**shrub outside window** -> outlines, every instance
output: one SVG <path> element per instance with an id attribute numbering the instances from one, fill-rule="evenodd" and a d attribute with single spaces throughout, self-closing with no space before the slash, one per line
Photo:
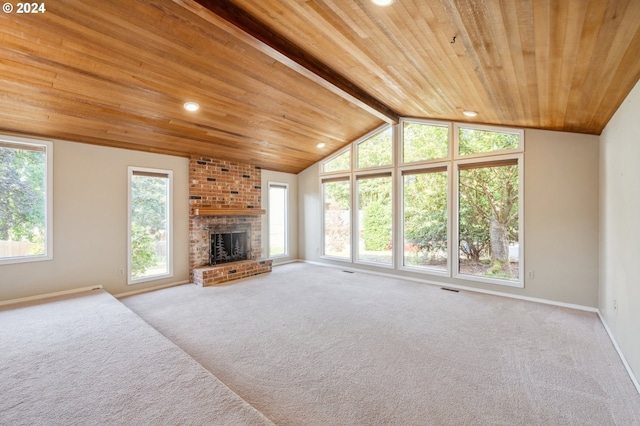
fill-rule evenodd
<path id="1" fill-rule="evenodd" d="M 361 261 L 389 265 L 393 264 L 393 232 L 392 177 L 390 172 L 385 174 L 369 176 L 365 175 L 357 177 L 358 197 L 358 260 Z"/>
<path id="2" fill-rule="evenodd" d="M 323 255 L 330 257 L 351 260 L 351 183 L 349 178 L 336 178 L 338 179 L 327 180 L 323 182 L 323 192 L 324 218 L 323 216 L 324 242 Z"/>
<path id="3" fill-rule="evenodd" d="M 348 171 L 351 169 L 351 150 L 346 150 L 346 151 L 323 163 L 322 166 L 322 172 L 327 173 L 333 172 Z"/>
<path id="4" fill-rule="evenodd" d="M 354 169 L 342 170 L 340 185 L 335 182 L 335 176 L 321 176 L 324 188 L 325 254 L 353 262 L 363 262 L 455 278 L 519 287 L 523 287 L 523 205 L 524 131 L 519 129 L 401 118 L 399 131 L 386 127 L 350 144 L 357 154 Z M 340 251 L 329 249 L 328 242 L 335 241 L 338 234 L 341 242 Z M 356 208 L 353 212 L 348 203 L 353 192 Z M 342 207 L 338 210 L 336 199 L 338 193 L 342 194 Z M 340 227 L 329 226 L 331 217 L 334 223 L 339 223 Z M 403 260 L 396 265 L 393 260 L 395 256 Z M 399 189 L 399 196 L 394 196 L 394 187 Z M 330 229 L 340 229 L 331 236 Z"/>
<path id="5" fill-rule="evenodd" d="M 513 151 L 521 149 L 522 131 L 511 131 L 480 126 L 475 127 L 456 125 L 458 146 L 458 156 L 464 156 L 497 153 L 508 151 Z"/>
<path id="6" fill-rule="evenodd" d="M 128 283 L 133 284 L 172 276 L 172 189 L 173 171 L 129 167 L 129 242 L 128 246 L 129 256 L 129 275 Z"/>
<path id="7" fill-rule="evenodd" d="M 449 125 L 409 121 L 402 122 L 402 143 L 403 163 L 409 163 L 426 161 L 431 160 L 446 159 L 449 155 Z"/>
<path id="8" fill-rule="evenodd" d="M 519 227 L 520 221 L 519 159 L 517 158 L 497 159 L 492 162 L 478 162 L 458 164 L 458 245 L 459 249 L 457 273 L 461 276 L 474 276 L 478 278 L 497 279 L 518 282 L 520 273 Z"/>
<path id="9" fill-rule="evenodd" d="M 365 140 L 357 144 L 357 168 L 361 169 L 368 168 L 386 166 L 392 165 L 393 154 L 393 138 L 392 127 L 388 127 L 371 136 Z"/>
<path id="10" fill-rule="evenodd" d="M 403 171 L 403 266 L 443 273 L 448 272 L 448 253 L 449 249 L 448 240 L 448 195 L 449 191 L 447 166 L 426 169 L 410 170 Z"/>
<path id="11" fill-rule="evenodd" d="M 0 136 L 0 264 L 15 263 L 53 259 L 52 229 L 53 165 L 53 142 Z"/>

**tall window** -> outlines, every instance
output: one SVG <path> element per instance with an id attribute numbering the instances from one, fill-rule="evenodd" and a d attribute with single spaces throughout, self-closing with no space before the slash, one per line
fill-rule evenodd
<path id="1" fill-rule="evenodd" d="M 448 272 L 448 174 L 446 166 L 403 171 L 403 229 L 404 233 L 403 248 L 403 265 L 405 266 L 440 272 Z"/>
<path id="2" fill-rule="evenodd" d="M 172 201 L 172 171 L 129 167 L 129 284 L 132 284 L 172 276 L 172 255 L 171 251 L 172 229 L 171 223 Z"/>
<path id="3" fill-rule="evenodd" d="M 455 275 L 460 278 L 472 278 L 476 280 L 516 285 L 521 282 L 521 208 L 522 154 L 515 153 L 522 149 L 522 132 L 475 126 L 456 125 L 457 154 L 456 166 L 457 172 L 456 181 L 457 210 L 456 214 L 458 254 Z"/>
<path id="4" fill-rule="evenodd" d="M 269 198 L 268 202 L 269 208 L 268 212 L 269 234 L 269 257 L 285 256 L 288 254 L 287 239 L 288 184 L 269 183 Z"/>
<path id="5" fill-rule="evenodd" d="M 379 175 L 366 175 L 357 177 L 358 199 L 358 260 L 361 261 L 392 265 L 393 260 L 392 251 L 393 242 L 392 217 L 393 208 L 392 201 L 392 181 L 391 172 Z"/>
<path id="6" fill-rule="evenodd" d="M 323 255 L 331 257 L 345 259 L 351 259 L 351 185 L 349 177 L 341 177 L 339 178 L 327 179 L 323 181 L 323 194 L 324 216 L 323 220 L 324 238 L 324 244 Z"/>
<path id="7" fill-rule="evenodd" d="M 449 178 L 448 165 L 445 161 L 450 158 L 450 125 L 446 123 L 408 120 L 403 120 L 401 124 L 402 180 L 403 243 L 402 250 L 404 267 L 442 274 L 449 272 L 449 200 Z"/>
<path id="8" fill-rule="evenodd" d="M 458 243 L 459 247 L 458 262 L 458 274 L 518 281 L 519 271 L 519 178 L 518 159 L 514 158 L 485 163 L 464 163 L 458 165 Z"/>
<path id="9" fill-rule="evenodd" d="M 52 259 L 52 143 L 11 137 L 0 137 L 0 264 Z"/>

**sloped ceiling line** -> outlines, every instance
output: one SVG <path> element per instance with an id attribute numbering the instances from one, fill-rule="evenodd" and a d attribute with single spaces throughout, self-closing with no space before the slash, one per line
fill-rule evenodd
<path id="1" fill-rule="evenodd" d="M 395 124 L 399 122 L 399 114 L 389 107 L 352 82 L 309 54 L 287 39 L 267 27 L 230 2 L 226 1 L 206 0 L 173 0 L 189 9 L 194 10 L 192 3 L 196 3 L 216 15 L 219 19 L 209 21 L 217 25 L 222 29 L 228 29 L 229 24 L 244 32 L 244 40 L 258 49 L 284 65 L 301 74 L 346 100 L 356 105 L 387 123 Z"/>

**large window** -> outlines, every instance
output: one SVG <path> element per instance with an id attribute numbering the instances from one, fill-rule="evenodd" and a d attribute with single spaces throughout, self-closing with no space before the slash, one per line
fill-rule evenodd
<path id="1" fill-rule="evenodd" d="M 323 180 L 323 194 L 324 216 L 323 226 L 324 232 L 324 246 L 323 255 L 331 257 L 345 259 L 351 259 L 351 184 L 349 178 L 336 178 Z"/>
<path id="2" fill-rule="evenodd" d="M 457 188 L 458 202 L 457 222 L 458 226 L 458 263 L 457 272 L 461 278 L 472 276 L 477 278 L 505 280 L 518 283 L 520 274 L 520 158 L 499 158 L 486 162 L 459 163 L 458 168 Z"/>
<path id="3" fill-rule="evenodd" d="M 279 183 L 269 183 L 268 217 L 269 231 L 269 257 L 281 257 L 288 255 L 287 236 L 288 185 Z"/>
<path id="4" fill-rule="evenodd" d="M 171 222 L 172 202 L 172 171 L 129 167 L 129 284 L 132 284 L 172 276 L 172 254 L 171 250 L 172 230 Z"/>
<path id="5" fill-rule="evenodd" d="M 358 260 L 363 261 L 391 265 L 393 261 L 392 250 L 393 243 L 392 218 L 392 183 L 391 172 L 380 175 L 370 175 L 358 176 L 357 180 L 358 196 Z"/>
<path id="6" fill-rule="evenodd" d="M 448 271 L 448 181 L 448 174 L 446 166 L 423 169 L 409 170 L 403 171 L 403 229 L 404 233 L 403 250 L 403 266 L 412 267 L 441 272 Z"/>
<path id="7" fill-rule="evenodd" d="M 352 143 L 348 149 L 323 163 L 321 175 L 324 191 L 325 255 L 355 262 L 364 262 L 450 277 L 513 286 L 523 286 L 523 200 L 524 134 L 523 130 L 402 118 L 396 133 L 391 127 L 385 127 Z M 352 153 L 356 154 L 352 167 L 347 169 Z M 394 188 L 399 188 L 399 196 L 394 196 Z M 350 209 L 353 198 L 356 209 Z"/>
<path id="8" fill-rule="evenodd" d="M 455 191 L 457 198 L 456 220 L 457 228 L 457 261 L 454 273 L 457 277 L 510 285 L 522 285 L 521 265 L 522 183 L 522 157 L 523 131 L 477 126 L 455 125 L 457 150 Z"/>
<path id="9" fill-rule="evenodd" d="M 52 259 L 52 143 L 11 137 L 0 137 L 0 264 Z"/>

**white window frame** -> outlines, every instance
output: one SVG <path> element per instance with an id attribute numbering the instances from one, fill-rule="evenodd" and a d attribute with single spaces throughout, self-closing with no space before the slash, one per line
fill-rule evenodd
<path id="1" fill-rule="evenodd" d="M 271 207 L 271 188 L 281 188 L 285 190 L 284 199 L 284 254 L 271 255 L 271 228 L 270 230 L 271 222 L 271 218 L 272 212 L 270 207 L 267 216 L 268 231 L 267 238 L 267 250 L 269 258 L 277 259 L 289 256 L 289 217 L 288 211 L 289 207 L 289 184 L 278 182 L 268 182 L 268 206 Z"/>
<path id="2" fill-rule="evenodd" d="M 453 159 L 456 160 L 476 159 L 516 153 L 524 152 L 524 129 L 519 129 L 494 126 L 459 123 L 454 123 L 453 130 Z M 465 129 L 504 133 L 517 134 L 518 136 L 519 143 L 516 148 L 507 150 L 491 151 L 483 153 L 464 155 L 459 154 L 460 141 L 459 140 L 459 131 L 461 128 Z"/>
<path id="3" fill-rule="evenodd" d="M 336 152 L 328 157 L 320 163 L 320 175 L 326 176 L 339 175 L 349 173 L 353 170 L 354 164 L 354 154 L 351 150 L 352 144 L 349 144 L 348 146 Z M 327 172 L 323 171 L 325 164 L 329 163 L 346 152 L 350 152 L 350 165 L 349 169 L 344 170 L 332 171 Z"/>
<path id="4" fill-rule="evenodd" d="M 394 205 L 396 196 L 396 181 L 394 169 L 387 167 L 383 168 L 378 168 L 374 171 L 366 168 L 367 172 L 357 173 L 352 183 L 352 200 L 355 200 L 354 208 L 352 208 L 351 216 L 352 226 L 352 255 L 353 263 L 373 266 L 390 269 L 394 269 L 396 264 L 396 250 L 392 249 L 392 260 L 390 264 L 376 262 L 359 259 L 360 255 L 359 242 L 359 236 L 361 231 L 359 218 L 360 202 L 358 180 L 380 177 L 387 174 L 391 181 L 392 217 L 392 227 L 391 244 L 395 246 L 397 222 Z"/>
<path id="5" fill-rule="evenodd" d="M 402 244 L 396 253 L 399 265 L 398 269 L 415 272 L 446 277 L 450 277 L 452 268 L 452 193 L 453 184 L 451 176 L 452 170 L 452 166 L 450 161 L 444 161 L 440 160 L 440 162 L 429 162 L 428 164 L 414 165 L 407 167 L 403 167 L 399 173 L 400 197 L 398 208 L 400 221 L 399 228 L 399 239 Z M 429 174 L 429 169 L 440 169 L 446 167 L 447 179 L 447 204 L 446 208 L 447 226 L 447 266 L 445 271 L 427 266 L 417 266 L 405 265 L 404 258 L 404 241 L 405 229 L 404 206 L 404 181 L 405 171 L 413 172 L 416 171 L 424 171 Z"/>
<path id="6" fill-rule="evenodd" d="M 42 147 L 45 152 L 45 173 L 46 179 L 45 188 L 45 254 L 16 257 L 9 257 L 0 259 L 0 265 L 53 260 L 53 142 L 49 140 L 34 139 L 10 136 L 0 135 L 0 142 L 6 142 L 10 144 Z"/>
<path id="7" fill-rule="evenodd" d="M 423 165 L 437 163 L 441 163 L 452 159 L 454 150 L 453 141 L 453 122 L 419 119 L 401 118 L 399 122 L 399 136 L 397 141 L 398 147 L 396 151 L 398 154 L 398 165 L 404 169 L 416 165 Z M 448 137 L 447 156 L 436 159 L 423 160 L 412 162 L 404 162 L 404 123 L 414 123 L 442 127 L 446 127 L 448 130 Z"/>
<path id="8" fill-rule="evenodd" d="M 396 132 L 394 130 L 392 125 L 388 124 L 385 124 L 366 134 L 352 143 L 353 148 L 352 153 L 352 170 L 360 172 L 360 171 L 385 170 L 394 167 L 396 160 L 396 151 L 394 148 L 396 136 Z M 392 150 L 391 163 L 387 165 L 377 166 L 362 168 L 358 168 L 359 157 L 359 153 L 358 149 L 361 144 L 366 142 L 371 138 L 378 134 L 388 130 L 391 127 L 391 135 L 392 141 L 391 148 Z"/>
<path id="9" fill-rule="evenodd" d="M 127 207 L 128 211 L 127 222 L 127 285 L 133 285 L 173 277 L 173 180 L 173 171 L 169 170 L 130 166 L 128 168 L 128 184 L 127 188 L 128 200 Z M 137 278 L 132 278 L 132 247 L 131 243 L 132 231 L 131 227 L 132 211 L 132 178 L 135 172 L 141 172 L 161 174 L 167 175 L 168 183 L 166 228 L 167 254 L 167 272 L 165 273 Z"/>
<path id="10" fill-rule="evenodd" d="M 354 199 L 353 181 L 351 173 L 345 173 L 343 172 L 338 175 L 336 174 L 326 175 L 320 179 L 321 194 L 321 247 L 320 258 L 351 263 L 354 258 L 354 248 L 353 244 L 354 230 L 354 225 L 353 221 L 354 213 Z M 326 229 L 325 220 L 326 216 L 325 205 L 325 183 L 337 182 L 335 181 L 343 181 L 349 183 L 350 195 L 350 213 L 349 217 L 350 223 L 350 249 L 348 258 L 329 255 L 325 253 L 326 245 Z M 353 156 L 352 158 L 352 166 L 353 164 Z"/>
<path id="11" fill-rule="evenodd" d="M 321 207 L 322 222 L 321 229 L 321 237 L 322 250 L 319 258 L 355 264 L 364 264 L 382 268 L 411 271 L 417 273 L 520 288 L 524 288 L 524 166 L 524 130 L 515 128 L 402 117 L 397 125 L 393 126 L 392 135 L 393 140 L 392 165 L 357 169 L 358 145 L 390 126 L 386 123 L 358 139 L 320 163 Z M 459 270 L 458 199 L 459 164 L 490 162 L 497 159 L 513 159 L 517 157 L 519 178 L 519 219 L 518 223 L 519 249 L 519 281 L 460 274 Z M 447 166 L 448 181 L 447 218 L 448 257 L 446 272 L 424 267 L 405 266 L 403 249 L 404 237 L 404 202 L 403 173 L 408 170 L 424 169 Z M 381 174 L 390 171 L 392 176 L 393 219 L 393 265 L 358 260 L 358 237 L 359 233 L 357 180 L 360 176 Z M 324 255 L 325 242 L 324 205 L 324 182 L 344 177 L 350 181 L 351 201 L 351 249 L 349 259 Z M 403 140 L 404 122 L 412 122 L 430 125 L 448 127 L 448 157 L 442 158 L 404 163 Z M 519 142 L 517 148 L 469 155 L 459 155 L 459 128 L 517 134 Z M 324 164 L 351 149 L 351 169 L 334 172 L 323 172 Z"/>
<path id="12" fill-rule="evenodd" d="M 453 181 L 453 232 L 450 251 L 453 264 L 453 277 L 458 279 L 519 288 L 524 288 L 524 175 L 524 157 L 523 153 L 512 154 L 503 155 L 496 155 L 470 158 L 454 162 Z M 519 187 L 518 196 L 518 252 L 519 250 L 518 281 L 463 274 L 459 270 L 459 165 L 516 159 L 518 166 L 518 183 Z"/>
<path id="13" fill-rule="evenodd" d="M 454 227 L 452 236 L 451 259 L 453 263 L 452 277 L 460 279 L 519 288 L 524 288 L 524 193 L 524 157 L 525 145 L 524 130 L 515 128 L 464 123 L 454 123 L 453 146 L 453 192 L 452 196 L 453 206 L 452 218 Z M 459 271 L 459 214 L 459 165 L 463 164 L 482 163 L 510 159 L 516 159 L 518 163 L 519 194 L 518 210 L 519 270 L 519 276 L 517 281 L 462 274 Z M 465 155 L 459 155 L 459 128 L 495 132 L 517 134 L 519 143 L 516 148 L 508 150 L 492 151 L 484 153 Z"/>

